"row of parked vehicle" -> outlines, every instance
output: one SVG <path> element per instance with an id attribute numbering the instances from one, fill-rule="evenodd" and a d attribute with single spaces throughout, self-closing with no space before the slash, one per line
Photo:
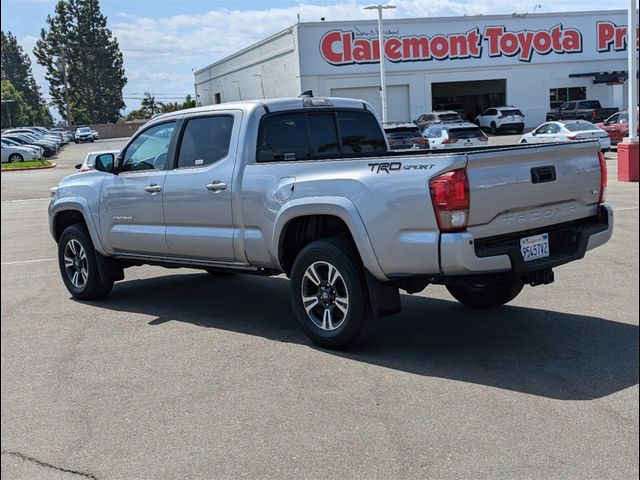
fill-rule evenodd
<path id="1" fill-rule="evenodd" d="M 24 127 L 3 130 L 0 136 L 2 151 L 1 162 L 9 162 L 38 161 L 56 155 L 62 146 L 70 142 L 80 143 L 85 142 L 92 142 L 98 138 L 98 133 L 87 126 L 77 126 L 73 133 L 62 128 Z"/>
<path id="2" fill-rule="evenodd" d="M 488 138 L 484 130 L 489 130 L 494 133 L 512 130 L 521 135 L 524 130 L 524 114 L 518 109 L 512 106 L 489 108 L 476 117 L 473 123 L 464 121 L 457 111 L 436 111 L 423 114 L 412 123 L 386 124 L 385 129 L 391 150 L 413 150 L 438 149 L 479 146 L 488 144 Z M 618 112 L 616 108 L 614 113 L 605 120 L 595 124 L 581 116 L 579 119 L 555 119 L 551 118 L 520 138 L 520 143 L 541 143 L 593 139 L 598 139 L 602 150 L 607 150 L 629 136 L 629 117 L 626 111 Z M 605 110 L 601 109 L 596 117 Z"/>

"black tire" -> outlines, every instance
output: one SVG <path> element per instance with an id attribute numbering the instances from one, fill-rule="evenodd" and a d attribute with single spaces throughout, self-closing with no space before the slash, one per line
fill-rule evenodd
<path id="1" fill-rule="evenodd" d="M 60 273 L 67 289 L 73 297 L 82 300 L 93 300 L 102 298 L 110 292 L 113 286 L 114 281 L 103 281 L 100 276 L 96 260 L 96 254 L 89 234 L 84 225 L 80 224 L 72 224 L 64 230 L 58 242 L 58 256 Z M 73 260 L 74 264 L 69 264 L 69 259 Z M 78 249 L 78 245 L 83 248 Z"/>
<path id="2" fill-rule="evenodd" d="M 523 139 L 520 143 L 522 144 L 526 144 L 527 142 L 527 141 Z"/>
<path id="3" fill-rule="evenodd" d="M 546 117 L 546 120 L 547 122 L 555 120 L 552 118 L 554 117 Z"/>
<path id="4" fill-rule="evenodd" d="M 10 163 L 14 163 L 23 162 L 24 159 L 21 154 L 17 153 L 12 153 L 14 154 L 9 155 L 8 160 Z"/>
<path id="5" fill-rule="evenodd" d="M 370 315 L 370 309 L 363 267 L 356 249 L 349 239 L 341 237 L 332 237 L 311 243 L 301 250 L 295 261 L 291 273 L 290 289 L 292 307 L 301 326 L 314 343 L 322 347 L 333 349 L 342 349 L 353 345 L 364 338 Z M 315 304 L 308 300 L 305 305 L 303 297 L 315 299 Z M 336 277 L 328 267 L 332 267 L 338 272 Z M 320 283 L 316 283 L 311 276 L 315 274 Z"/>
<path id="6" fill-rule="evenodd" d="M 524 284 L 520 279 L 513 279 L 515 280 L 495 284 L 471 286 L 446 286 L 447 289 L 454 298 L 466 306 L 472 308 L 494 308 L 505 304 L 516 298 L 518 294 L 522 291 Z"/>
<path id="7" fill-rule="evenodd" d="M 490 132 L 495 135 L 497 131 L 497 130 L 495 122 L 491 122 L 490 127 Z"/>

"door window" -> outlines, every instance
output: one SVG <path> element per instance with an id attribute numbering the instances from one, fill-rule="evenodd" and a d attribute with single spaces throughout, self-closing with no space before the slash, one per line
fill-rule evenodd
<path id="1" fill-rule="evenodd" d="M 229 115 L 222 115 L 218 116 L 194 118 L 188 120 L 182 136 L 177 163 L 177 168 L 200 167 L 214 163 L 228 155 L 233 125 L 233 117 Z"/>
<path id="2" fill-rule="evenodd" d="M 127 148 L 124 153 L 124 159 L 120 169 L 122 171 L 161 170 L 165 168 L 169 147 L 175 126 L 175 122 L 171 122 L 155 126 L 146 130 L 136 137 L 132 143 Z"/>
<path id="3" fill-rule="evenodd" d="M 552 134 L 556 134 L 560 132 L 560 126 L 556 124 L 549 124 L 547 128 L 546 134 L 547 133 Z"/>
<path id="4" fill-rule="evenodd" d="M 534 133 L 540 135 L 538 134 L 543 134 L 547 133 L 549 126 L 549 124 L 544 124 L 535 130 L 534 129 Z"/>

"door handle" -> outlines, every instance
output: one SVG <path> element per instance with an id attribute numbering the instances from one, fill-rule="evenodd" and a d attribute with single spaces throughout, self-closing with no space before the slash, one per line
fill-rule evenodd
<path id="1" fill-rule="evenodd" d="M 144 188 L 145 191 L 149 193 L 157 193 L 162 191 L 162 186 L 155 184 L 150 184 Z"/>
<path id="2" fill-rule="evenodd" d="M 227 186 L 227 184 L 223 182 L 219 181 L 214 181 L 206 185 L 207 190 L 215 192 L 226 190 Z"/>

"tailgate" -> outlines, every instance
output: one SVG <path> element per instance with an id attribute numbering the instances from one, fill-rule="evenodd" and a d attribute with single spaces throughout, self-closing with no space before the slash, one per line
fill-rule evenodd
<path id="1" fill-rule="evenodd" d="M 470 193 L 469 230 L 476 239 L 522 231 L 575 220 L 597 214 L 600 186 L 599 143 L 590 141 L 573 143 L 529 146 L 469 153 L 467 169 Z"/>

